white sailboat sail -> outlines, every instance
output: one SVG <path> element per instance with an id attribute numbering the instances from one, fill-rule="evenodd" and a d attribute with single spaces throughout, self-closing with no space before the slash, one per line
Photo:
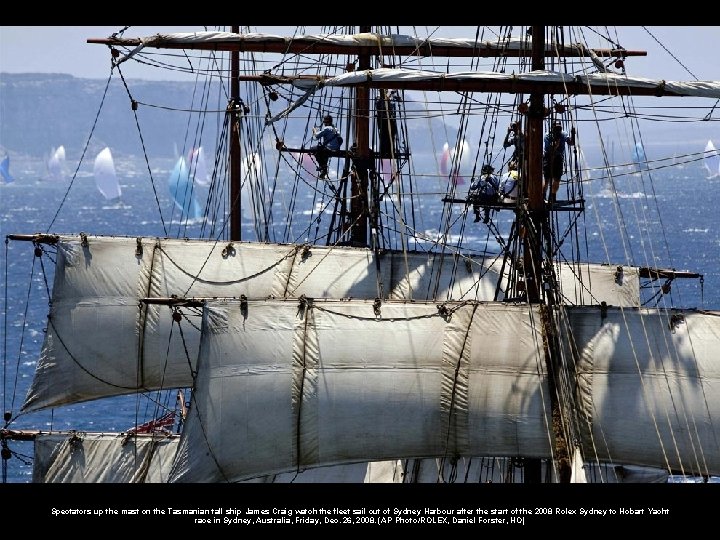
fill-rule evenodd
<path id="1" fill-rule="evenodd" d="M 190 179 L 190 172 L 186 164 L 185 158 L 181 156 L 176 163 L 168 178 L 168 187 L 174 202 L 176 210 L 180 213 L 179 221 L 196 220 L 202 218 L 202 211 L 194 193 L 193 185 Z"/>
<path id="2" fill-rule="evenodd" d="M 66 154 L 64 146 L 60 145 L 57 149 L 53 148 L 47 164 L 48 178 L 53 181 L 60 181 L 64 180 L 66 172 L 65 170 L 66 166 Z"/>
<path id="3" fill-rule="evenodd" d="M 115 200 L 121 198 L 122 191 L 118 180 L 113 158 L 109 148 L 105 147 L 96 157 L 94 164 L 94 175 L 97 188 L 106 200 Z"/>
<path id="4" fill-rule="evenodd" d="M 708 179 L 714 178 L 720 176 L 720 154 L 713 144 L 712 140 L 708 140 L 705 149 L 703 164 L 708 174 Z"/>
<path id="5" fill-rule="evenodd" d="M 210 182 L 210 178 L 208 172 L 204 148 L 201 146 L 196 148 L 192 148 L 189 153 L 188 158 L 189 178 L 198 185 L 203 186 L 207 186 Z"/>
<path id="6" fill-rule="evenodd" d="M 444 144 L 442 153 L 440 159 L 440 172 L 443 176 L 447 176 L 454 185 L 464 185 L 472 173 L 471 158 L 470 154 L 471 150 L 467 141 L 464 138 L 458 145 L 451 148 L 447 142 Z"/>

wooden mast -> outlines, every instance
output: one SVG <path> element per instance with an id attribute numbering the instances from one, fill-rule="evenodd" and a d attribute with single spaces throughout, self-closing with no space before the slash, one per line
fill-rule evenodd
<path id="1" fill-rule="evenodd" d="M 368 246 L 368 221 L 369 213 L 368 180 L 368 172 L 370 164 L 369 131 L 369 97 L 370 89 L 365 86 L 358 86 L 356 90 L 355 107 L 355 139 L 353 160 L 355 165 L 351 178 L 351 197 L 350 206 L 351 244 L 359 247 Z M 370 69 L 370 51 L 363 51 L 358 57 L 358 67 L 361 71 Z M 360 33 L 370 33 L 371 26 L 360 26 Z"/>
<path id="2" fill-rule="evenodd" d="M 240 136 L 240 119 L 241 103 L 239 95 L 239 51 L 232 51 L 230 61 L 230 81 L 231 95 L 228 110 L 230 125 L 230 147 L 229 151 L 230 171 L 229 215 L 230 231 L 230 240 L 241 241 L 241 159 Z M 239 33 L 239 26 L 232 26 L 232 33 Z"/>
<path id="3" fill-rule="evenodd" d="M 552 252 L 551 218 L 553 202 L 548 193 L 549 203 L 544 201 L 543 178 L 543 157 L 545 106 L 543 92 L 531 92 L 527 117 L 526 144 L 528 209 L 524 238 L 523 263 L 528 303 L 534 304 L 544 303 L 542 310 L 543 344 L 548 376 L 555 458 L 561 483 L 570 483 L 571 471 L 567 442 L 563 428 L 563 413 L 560 389 L 560 355 L 554 311 L 555 297 L 549 286 L 546 294 L 542 294 L 543 285 L 550 281 L 552 273 L 552 260 L 545 258 L 544 253 L 550 258 Z M 532 47 L 531 58 L 533 71 L 545 70 L 545 27 L 536 25 L 532 27 Z M 537 483 L 542 482 L 540 460 L 525 460 L 526 483 Z"/>

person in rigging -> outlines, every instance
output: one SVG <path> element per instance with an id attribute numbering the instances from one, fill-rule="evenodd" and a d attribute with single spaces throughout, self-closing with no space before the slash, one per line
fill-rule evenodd
<path id="1" fill-rule="evenodd" d="M 508 171 L 502 178 L 499 188 L 499 194 L 501 202 L 506 203 L 516 202 L 518 194 L 518 178 L 519 178 L 517 162 L 515 160 L 511 160 L 508 164 Z"/>
<path id="2" fill-rule="evenodd" d="M 313 148 L 318 165 L 319 178 L 327 178 L 328 174 L 328 163 L 331 153 L 339 150 L 343 140 L 333 123 L 332 115 L 326 114 L 323 119 L 323 125 L 320 129 L 313 127 L 312 132 L 314 138 L 318 140 L 318 145 Z"/>
<path id="3" fill-rule="evenodd" d="M 494 174 L 494 166 L 486 164 L 481 167 L 481 175 L 478 179 L 473 178 L 468 196 L 468 201 L 472 203 L 475 216 L 474 222 L 480 222 L 480 210 L 482 206 L 484 211 L 483 223 L 487 224 L 489 221 L 489 208 L 482 204 L 491 204 L 497 202 L 499 183 L 499 179 Z"/>
<path id="4" fill-rule="evenodd" d="M 379 134 L 379 152 L 381 158 L 393 158 L 397 142 L 397 127 L 396 108 L 395 101 L 398 99 L 395 90 L 388 93 L 385 89 L 381 89 L 380 94 L 376 101 L 376 107 L 377 123 Z"/>
<path id="5" fill-rule="evenodd" d="M 510 160 L 519 163 L 523 163 L 523 158 L 525 142 L 525 135 L 521 132 L 520 122 L 514 121 L 509 125 L 507 133 L 503 142 L 503 148 L 507 149 L 509 146 L 514 146 L 513 152 Z"/>
<path id="6" fill-rule="evenodd" d="M 560 184 L 560 180 L 563 173 L 566 145 L 571 146 L 575 145 L 575 128 L 573 127 L 569 135 L 562 130 L 562 122 L 555 120 L 552 125 L 551 131 L 546 134 L 544 138 L 543 167 L 544 184 L 543 185 L 543 193 L 547 193 L 548 184 L 552 182 L 549 202 L 555 202 L 556 194 Z"/>

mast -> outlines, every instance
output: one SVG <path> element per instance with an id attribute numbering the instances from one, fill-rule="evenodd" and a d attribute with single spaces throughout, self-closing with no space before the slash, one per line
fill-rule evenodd
<path id="1" fill-rule="evenodd" d="M 370 203 L 368 196 L 368 172 L 370 160 L 369 137 L 369 87 L 359 85 L 356 89 L 355 108 L 355 148 L 356 157 L 354 157 L 355 167 L 351 177 L 351 197 L 350 206 L 351 240 L 352 245 L 361 246 L 368 246 L 368 222 Z M 358 57 L 358 66 L 361 71 L 370 69 L 370 51 L 362 51 Z M 371 26 L 360 26 L 360 33 L 370 33 Z"/>
<path id="2" fill-rule="evenodd" d="M 570 483 L 571 473 L 567 444 L 563 430 L 563 412 L 561 403 L 559 375 L 560 361 L 559 345 L 556 339 L 558 334 L 554 317 L 554 294 L 549 286 L 545 295 L 541 294 L 540 283 L 552 285 L 552 260 L 543 257 L 543 246 L 549 258 L 552 253 L 551 221 L 553 201 L 545 204 L 543 189 L 543 124 L 545 116 L 544 96 L 543 92 L 531 92 L 527 119 L 527 154 L 528 226 L 524 236 L 524 270 L 528 303 L 534 304 L 546 302 L 542 318 L 544 350 L 548 375 L 555 451 L 561 483 Z M 531 58 L 533 71 L 545 70 L 545 26 L 536 25 L 532 27 L 532 45 Z M 526 460 L 526 482 L 540 483 L 540 460 Z"/>
<path id="3" fill-rule="evenodd" d="M 240 116 L 241 104 L 239 96 L 239 51 L 232 51 L 230 60 L 231 96 L 228 108 L 230 124 L 230 180 L 229 214 L 230 230 L 230 240 L 241 240 L 241 159 L 240 136 Z M 239 26 L 232 26 L 232 33 L 239 34 Z"/>

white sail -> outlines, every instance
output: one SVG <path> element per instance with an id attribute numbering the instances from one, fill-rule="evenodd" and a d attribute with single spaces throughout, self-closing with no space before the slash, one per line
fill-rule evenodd
<path id="1" fill-rule="evenodd" d="M 204 149 L 201 146 L 196 148 L 191 149 L 188 156 L 188 160 L 189 178 L 200 186 L 205 186 L 209 184 L 210 180 L 208 172 Z"/>
<path id="2" fill-rule="evenodd" d="M 167 478 L 167 474 L 179 440 L 178 436 L 158 435 L 137 435 L 70 432 L 72 433 L 39 433 L 34 440 L 34 455 L 33 482 L 52 483 L 130 483 L 157 482 Z"/>
<path id="3" fill-rule="evenodd" d="M 672 310 L 610 308 L 605 312 L 585 306 L 566 308 L 570 332 L 579 353 L 577 363 L 578 393 L 584 421 L 583 444 L 585 455 L 622 463 L 643 465 L 696 474 L 720 475 L 720 442 L 717 435 L 720 430 L 720 419 L 716 413 L 720 408 L 720 365 L 717 361 L 717 338 L 720 334 L 720 313 Z"/>
<path id="4" fill-rule="evenodd" d="M 180 214 L 179 218 L 181 221 L 192 220 L 199 220 L 202 216 L 202 210 L 196 198 L 192 181 L 189 170 L 184 157 L 180 156 L 177 161 L 168 178 L 168 189 L 173 199 L 176 211 Z"/>
<path id="5" fill-rule="evenodd" d="M 386 303 L 378 316 L 369 302 L 316 301 L 303 308 L 289 302 L 266 301 L 242 306 L 239 302 L 212 303 L 204 309 L 202 350 L 193 403 L 171 475 L 171 481 L 233 481 L 300 468 L 350 462 L 366 457 L 372 460 L 418 456 L 545 456 L 546 448 L 535 430 L 541 431 L 548 400 L 542 359 L 536 348 L 534 321 L 540 313 L 526 307 L 487 303 L 449 307 L 452 316 L 445 318 L 430 304 Z M 708 475 L 720 474 L 716 419 L 712 413 L 720 407 L 716 389 L 720 380 L 720 370 L 712 360 L 712 345 L 720 329 L 720 314 L 629 309 L 612 309 L 604 316 L 599 308 L 567 308 L 573 337 L 580 352 L 578 370 L 579 397 L 581 401 L 584 455 L 597 459 Z"/>
<path id="6" fill-rule="evenodd" d="M 444 144 L 440 160 L 440 172 L 443 176 L 447 176 L 454 185 L 464 185 L 469 179 L 472 174 L 471 151 L 469 144 L 464 138 L 461 143 L 451 148 L 447 142 Z"/>
<path id="7" fill-rule="evenodd" d="M 453 459 L 449 458 L 398 460 L 368 463 L 365 482 L 382 483 L 522 483 L 526 480 L 524 462 L 515 458 L 489 457 Z M 668 472 L 661 468 L 615 464 L 604 462 L 586 462 L 581 464 L 581 470 L 573 471 L 578 477 L 582 476 L 582 480 L 574 479 L 573 483 L 667 483 L 669 476 Z M 552 469 L 550 461 L 542 460 L 540 475 L 544 483 L 557 483 L 557 473 Z"/>
<path id="8" fill-rule="evenodd" d="M 712 140 L 708 140 L 706 145 L 703 164 L 708 174 L 708 179 L 714 178 L 720 176 L 720 154 L 713 144 Z"/>
<path id="9" fill-rule="evenodd" d="M 540 316 L 538 307 L 497 303 L 449 303 L 443 311 L 434 303 L 387 302 L 378 308 L 372 301 L 317 300 L 301 308 L 296 301 L 211 302 L 204 310 L 201 354 L 193 398 L 170 481 L 190 482 L 235 481 L 304 467 L 419 456 L 551 456 L 548 432 L 550 405 L 542 351 L 538 349 L 535 323 Z"/>
<path id="10" fill-rule="evenodd" d="M 140 304 L 143 298 L 195 297 L 204 298 L 221 297 L 276 298 L 301 297 L 345 298 L 494 300 L 498 280 L 504 285 L 499 263 L 493 259 L 444 256 L 438 254 L 385 252 L 377 260 L 373 251 L 363 248 L 310 246 L 235 242 L 228 244 L 197 240 L 141 239 L 122 237 L 87 237 L 87 247 L 79 237 L 59 237 L 57 244 L 57 264 L 48 329 L 37 369 L 22 409 L 27 411 L 146 389 L 190 387 L 200 340 L 199 323 L 176 325 L 170 307 Z M 561 266 L 562 294 L 575 304 L 588 301 L 626 306 L 639 306 L 638 268 L 623 267 L 619 278 L 616 266 L 582 264 Z M 183 309 L 189 322 L 195 318 L 192 309 Z M 83 340 L 71 339 L 82 334 Z"/>
<path id="11" fill-rule="evenodd" d="M 122 194 L 120 185 L 117 176 L 111 151 L 107 146 L 97 155 L 94 164 L 94 173 L 96 186 L 102 195 L 108 200 L 118 199 Z"/>
<path id="12" fill-rule="evenodd" d="M 65 168 L 66 154 L 64 146 L 60 145 L 57 149 L 53 148 L 47 164 L 48 174 L 48 179 L 55 181 L 62 181 L 65 177 Z"/>

